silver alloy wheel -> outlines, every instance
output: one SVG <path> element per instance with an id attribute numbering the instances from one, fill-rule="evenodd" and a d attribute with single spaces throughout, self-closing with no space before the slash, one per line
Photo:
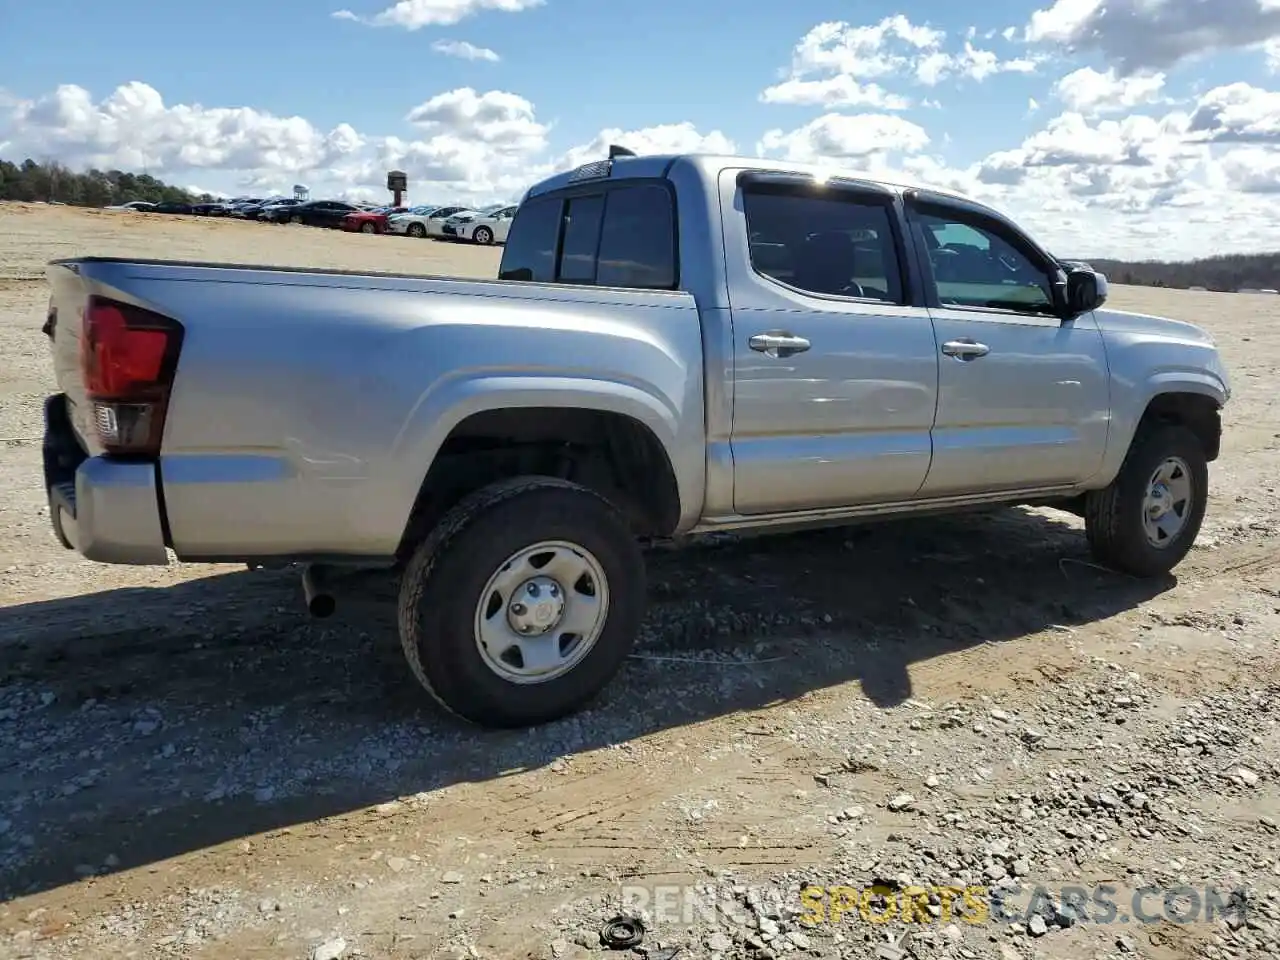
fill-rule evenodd
<path id="1" fill-rule="evenodd" d="M 1192 511 L 1192 501 L 1194 490 L 1190 468 L 1180 457 L 1167 457 L 1156 469 L 1149 480 L 1143 502 L 1143 523 L 1145 536 L 1152 546 L 1162 549 L 1175 541 L 1185 526 Z"/>
<path id="2" fill-rule="evenodd" d="M 597 642 L 608 616 L 609 596 L 606 576 L 599 561 L 583 547 L 566 541 L 547 541 L 528 546 L 507 559 L 491 577 L 479 597 L 474 622 L 475 643 L 486 666 L 505 681 L 518 684 L 541 683 L 560 677 L 580 664 Z"/>
<path id="3" fill-rule="evenodd" d="M 487 228 L 482 226 L 477 228 L 474 235 L 475 241 L 482 245 L 488 245 L 492 240 L 492 232 Z"/>

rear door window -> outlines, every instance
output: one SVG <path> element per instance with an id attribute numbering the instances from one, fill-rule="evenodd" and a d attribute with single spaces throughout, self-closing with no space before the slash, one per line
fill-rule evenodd
<path id="1" fill-rule="evenodd" d="M 898 262 L 889 209 L 882 205 L 865 203 L 846 196 L 817 197 L 784 191 L 745 190 L 744 205 L 750 240 L 750 259 L 757 273 L 807 293 L 898 303 L 903 303 L 903 279 Z"/>

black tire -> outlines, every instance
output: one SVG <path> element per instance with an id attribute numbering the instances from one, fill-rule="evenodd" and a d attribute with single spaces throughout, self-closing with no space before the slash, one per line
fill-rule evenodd
<path id="1" fill-rule="evenodd" d="M 419 239 L 422 239 L 426 237 L 426 229 L 421 223 L 411 223 L 407 228 L 407 232 L 409 236 Z"/>
<path id="2" fill-rule="evenodd" d="M 644 613 L 646 594 L 643 556 L 623 514 L 603 497 L 579 485 L 549 477 L 522 477 L 485 487 L 453 508 L 415 551 L 402 577 L 399 595 L 399 630 L 404 653 L 418 681 L 444 709 L 473 723 L 494 728 L 527 727 L 569 716 L 597 696 L 613 678 L 631 649 Z M 537 682 L 521 683 L 506 679 L 485 663 L 476 639 L 476 609 L 490 579 L 514 553 L 544 541 L 566 541 L 590 552 L 598 562 L 609 591 L 604 624 L 594 644 L 569 672 Z"/>
<path id="3" fill-rule="evenodd" d="M 476 243 L 482 245 L 487 245 L 491 244 L 493 240 L 493 236 L 492 232 L 489 228 L 481 226 L 476 228 L 473 236 Z"/>
<path id="4" fill-rule="evenodd" d="M 367 234 L 372 234 L 377 232 L 377 228 L 375 224 L 371 222 L 367 222 L 361 225 L 361 232 Z"/>
<path id="5" fill-rule="evenodd" d="M 1194 433 L 1182 426 L 1170 425 L 1139 429 L 1117 476 L 1108 487 L 1088 494 L 1085 503 L 1086 534 L 1093 554 L 1098 561 L 1116 570 L 1141 578 L 1165 576 L 1183 560 L 1192 547 L 1201 527 L 1208 501 L 1208 471 L 1205 451 Z M 1144 528 L 1144 504 L 1149 482 L 1161 464 L 1174 457 L 1184 464 L 1191 483 L 1191 492 L 1181 528 L 1166 542 L 1157 546 L 1149 540 Z"/>
<path id="6" fill-rule="evenodd" d="M 297 225 L 302 225 L 304 221 L 302 217 L 297 215 L 294 215 L 289 218 L 289 223 Z"/>

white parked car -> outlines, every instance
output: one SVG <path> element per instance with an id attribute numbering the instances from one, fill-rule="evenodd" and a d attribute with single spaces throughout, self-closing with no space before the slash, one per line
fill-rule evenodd
<path id="1" fill-rule="evenodd" d="M 155 204 L 150 202 L 142 201 L 131 201 L 125 203 L 103 207 L 103 209 L 108 211 L 127 212 L 145 212 L 154 208 Z"/>
<path id="2" fill-rule="evenodd" d="M 479 212 L 465 206 L 455 205 L 438 208 L 425 220 L 426 235 L 436 239 L 446 239 L 444 229 L 446 222 L 455 217 L 467 214 L 479 215 Z"/>
<path id="3" fill-rule="evenodd" d="M 393 215 L 388 218 L 388 232 L 393 234 L 406 235 L 418 238 L 425 238 L 427 234 L 427 224 L 428 218 L 440 210 L 448 209 L 454 211 L 461 208 L 445 208 L 432 205 L 415 206 L 405 213 Z"/>
<path id="4" fill-rule="evenodd" d="M 519 205 L 504 205 L 476 214 L 468 212 L 449 218 L 443 226 L 444 237 L 471 241 L 482 245 L 506 243 L 508 232 Z"/>

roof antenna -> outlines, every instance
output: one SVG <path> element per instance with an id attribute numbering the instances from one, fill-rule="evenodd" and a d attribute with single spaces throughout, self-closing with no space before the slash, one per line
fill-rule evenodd
<path id="1" fill-rule="evenodd" d="M 634 157 L 638 155 L 635 152 L 629 149 L 619 145 L 609 145 L 609 159 L 613 159 L 617 157 Z"/>

